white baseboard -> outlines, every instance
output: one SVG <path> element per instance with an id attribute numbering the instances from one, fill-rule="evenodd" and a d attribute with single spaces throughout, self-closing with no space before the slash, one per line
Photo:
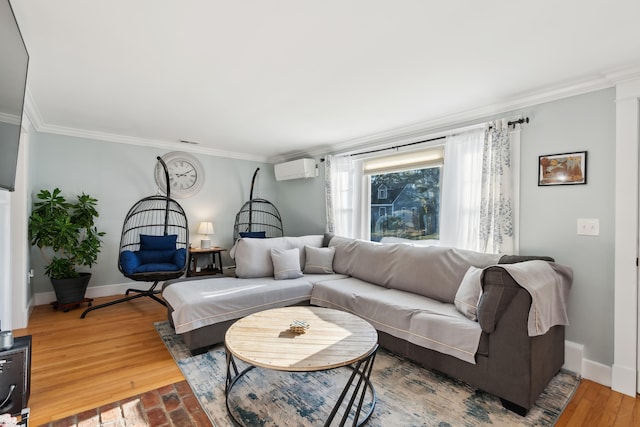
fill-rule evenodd
<path id="1" fill-rule="evenodd" d="M 612 371 L 612 384 L 613 382 L 612 390 L 631 396 L 636 397 L 636 379 L 637 371 L 632 368 L 627 367 L 619 365 L 614 365 Z"/>
<path id="2" fill-rule="evenodd" d="M 587 379 L 608 387 L 612 386 L 612 367 L 593 361 L 584 358 L 584 345 L 565 340 L 565 362 L 563 368 L 576 373 Z"/>
<path id="3" fill-rule="evenodd" d="M 607 365 L 596 362 L 590 360 L 584 359 L 583 362 L 583 371 L 582 376 L 587 379 L 608 387 L 611 387 L 612 383 L 612 367 Z"/>
<path id="4" fill-rule="evenodd" d="M 576 373 L 582 376 L 582 364 L 583 360 L 584 346 L 580 344 L 569 341 L 565 341 L 565 362 L 563 368 Z"/>
<path id="5" fill-rule="evenodd" d="M 138 287 L 133 281 L 128 283 L 116 284 L 102 286 L 88 287 L 86 291 L 86 297 L 91 298 L 96 298 L 100 297 L 124 294 L 128 288 L 134 287 Z M 53 291 L 49 292 L 35 293 L 33 298 L 35 305 L 44 305 L 56 301 L 55 293 Z M 144 288 L 143 284 L 142 288 Z"/>

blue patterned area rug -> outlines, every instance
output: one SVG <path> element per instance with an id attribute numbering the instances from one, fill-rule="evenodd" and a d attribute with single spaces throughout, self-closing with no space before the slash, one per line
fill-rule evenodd
<path id="1" fill-rule="evenodd" d="M 573 373 L 562 371 L 550 383 L 526 417 L 521 417 L 503 408 L 498 398 L 433 371 L 427 370 L 403 358 L 380 349 L 377 354 L 371 378 L 377 394 L 377 402 L 368 426 L 382 427 L 395 426 L 553 426 L 579 385 L 580 379 Z M 256 368 L 238 382 L 230 395 L 229 406 L 234 409 L 236 418 L 251 426 L 303 426 L 322 425 L 343 387 L 350 372 L 347 368 L 311 373 L 289 373 Z M 226 371 L 225 350 L 222 344 L 214 347 L 204 354 L 192 357 L 181 337 L 176 335 L 168 321 L 155 323 L 155 327 L 214 425 L 219 426 L 233 425 L 226 410 L 224 388 Z"/>

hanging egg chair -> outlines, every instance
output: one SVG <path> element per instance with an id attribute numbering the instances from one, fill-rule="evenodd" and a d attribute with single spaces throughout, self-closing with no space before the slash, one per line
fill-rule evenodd
<path id="1" fill-rule="evenodd" d="M 234 241 L 241 237 L 268 238 L 283 236 L 283 227 L 281 217 L 277 208 L 270 201 L 260 198 L 253 198 L 254 187 L 257 174 L 260 168 L 257 168 L 253 175 L 250 193 L 250 198 L 242 207 L 236 216 L 233 235 Z"/>
<path id="2" fill-rule="evenodd" d="M 91 307 L 83 312 L 81 319 L 90 311 L 146 296 L 151 298 L 161 304 L 167 304 L 157 296 L 162 290 L 155 290 L 159 282 L 180 277 L 186 272 L 188 265 L 187 251 L 189 238 L 187 216 L 179 203 L 170 197 L 170 185 L 167 185 L 166 196 L 159 194 L 143 198 L 134 204 L 125 217 L 121 235 L 118 262 L 118 268 L 123 275 L 135 281 L 150 282 L 154 283 L 147 289 L 127 289 L 124 298 Z M 165 183 L 169 183 L 168 169 L 160 156 L 156 157 L 165 171 Z"/>

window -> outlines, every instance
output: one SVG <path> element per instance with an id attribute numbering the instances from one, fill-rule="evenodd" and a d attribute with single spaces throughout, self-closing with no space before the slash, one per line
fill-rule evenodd
<path id="1" fill-rule="evenodd" d="M 386 200 L 388 198 L 388 194 L 387 187 L 384 185 L 380 185 L 378 188 L 378 199 L 382 200 Z"/>
<path id="2" fill-rule="evenodd" d="M 370 240 L 379 242 L 385 237 L 390 237 L 414 240 L 439 240 L 441 174 L 443 161 L 443 151 L 441 147 L 416 152 L 365 160 L 364 171 L 370 181 Z"/>

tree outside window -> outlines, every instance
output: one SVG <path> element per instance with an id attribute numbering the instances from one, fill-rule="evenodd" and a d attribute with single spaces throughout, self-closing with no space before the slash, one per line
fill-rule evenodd
<path id="1" fill-rule="evenodd" d="M 439 239 L 440 191 L 441 166 L 406 171 L 372 175 L 370 191 L 371 201 L 371 241 L 379 241 L 384 237 L 396 237 L 414 240 Z"/>

